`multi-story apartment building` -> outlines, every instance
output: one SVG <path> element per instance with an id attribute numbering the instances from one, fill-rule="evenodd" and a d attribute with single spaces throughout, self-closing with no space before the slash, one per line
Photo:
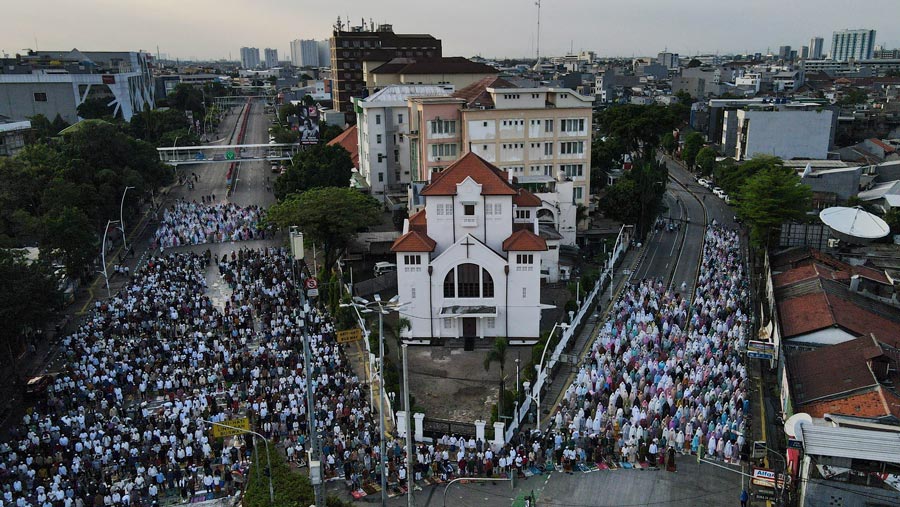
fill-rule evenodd
<path id="1" fill-rule="evenodd" d="M 378 62 L 385 63 L 393 59 L 402 57 L 423 59 L 442 57 L 441 41 L 430 35 L 424 34 L 395 34 L 391 25 L 381 25 L 372 31 L 365 31 L 360 27 L 355 27 L 348 31 L 334 31 L 331 40 L 331 58 L 334 104 L 335 109 L 346 113 L 349 121 L 354 121 L 352 98 L 366 96 L 366 88 L 363 67 L 365 61 L 370 68 L 374 68 Z"/>
<path id="2" fill-rule="evenodd" d="M 812 37 L 810 40 L 808 58 L 815 60 L 821 59 L 823 55 L 824 45 L 824 39 L 821 37 Z"/>
<path id="3" fill-rule="evenodd" d="M 423 99 L 410 98 L 411 127 L 411 155 L 417 181 L 430 181 L 432 174 L 453 162 L 464 153 L 474 153 L 521 181 L 531 184 L 537 189 L 552 182 L 568 180 L 573 182 L 572 197 L 575 205 L 589 205 L 592 97 L 582 96 L 569 89 L 547 88 L 516 88 L 503 78 L 491 77 L 457 91 L 452 97 Z"/>
<path id="4" fill-rule="evenodd" d="M 291 60 L 293 65 L 297 67 L 319 67 L 321 64 L 319 57 L 319 41 L 311 40 L 302 40 L 299 39 L 291 41 Z"/>
<path id="5" fill-rule="evenodd" d="M 411 165 L 409 131 L 410 115 L 407 100 L 412 96 L 420 97 L 447 96 L 447 91 L 443 87 L 430 85 L 391 85 L 364 99 L 354 98 L 359 140 L 359 172 L 365 179 L 372 194 L 381 195 L 391 192 L 405 193 L 405 188 L 414 178 Z"/>
<path id="6" fill-rule="evenodd" d="M 264 49 L 265 66 L 270 69 L 278 66 L 278 56 L 277 49 L 269 48 Z"/>
<path id="7" fill-rule="evenodd" d="M 873 57 L 875 42 L 876 31 L 867 29 L 860 29 L 856 30 L 842 30 L 833 32 L 832 45 L 830 59 L 835 61 L 864 60 L 870 59 Z"/>
<path id="8" fill-rule="evenodd" d="M 245 69 L 254 69 L 260 66 L 260 58 L 259 49 L 254 47 L 240 47 L 241 66 Z"/>

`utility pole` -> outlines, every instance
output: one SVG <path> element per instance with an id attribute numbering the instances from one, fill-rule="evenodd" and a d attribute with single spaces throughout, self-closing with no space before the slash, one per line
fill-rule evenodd
<path id="1" fill-rule="evenodd" d="M 320 444 L 315 416 L 315 409 L 311 362 L 310 339 L 308 325 L 310 308 L 307 303 L 305 290 L 301 287 L 297 274 L 298 260 L 303 258 L 303 235 L 295 228 L 291 228 L 292 271 L 295 287 L 299 295 L 301 306 L 300 315 L 294 315 L 299 318 L 296 324 L 302 328 L 302 334 L 301 338 L 303 345 L 307 399 L 307 412 L 309 437 L 308 452 L 309 476 L 314 489 L 316 507 L 325 507 L 325 501 L 321 473 L 321 461 Z"/>
<path id="2" fill-rule="evenodd" d="M 407 472 L 408 486 L 408 490 L 407 494 L 408 500 L 408 507 L 415 507 L 414 492 L 414 472 L 415 456 L 412 443 L 413 438 L 411 426 L 410 400 L 408 378 L 408 344 L 404 343 L 402 346 L 402 352 L 404 392 L 404 408 L 406 415 L 406 429 Z"/>

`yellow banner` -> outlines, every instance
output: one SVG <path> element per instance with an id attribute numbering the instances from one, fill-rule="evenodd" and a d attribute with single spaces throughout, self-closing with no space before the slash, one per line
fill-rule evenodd
<path id="1" fill-rule="evenodd" d="M 249 419 L 246 417 L 222 421 L 220 425 L 212 425 L 211 432 L 213 438 L 221 438 L 243 434 L 250 430 Z"/>
<path id="2" fill-rule="evenodd" d="M 362 333 L 361 329 L 357 328 L 346 330 L 336 332 L 337 343 L 347 343 L 356 341 L 362 339 Z"/>

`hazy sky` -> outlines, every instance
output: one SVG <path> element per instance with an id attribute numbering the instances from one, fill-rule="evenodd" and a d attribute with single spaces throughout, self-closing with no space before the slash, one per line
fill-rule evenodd
<path id="1" fill-rule="evenodd" d="M 445 56 L 534 56 L 537 10 L 533 0 L 210 0 L 3 0 L 3 19 L 0 23 L 0 51 L 11 54 L 35 47 L 44 50 L 135 50 L 160 51 L 176 58 L 239 58 L 239 46 L 277 47 L 280 59 L 289 59 L 289 41 L 298 38 L 327 38 L 338 15 L 359 25 L 361 18 L 392 24 L 398 33 L 430 33 L 442 40 Z M 751 1 L 701 0 L 542 0 L 541 54 L 561 55 L 571 48 L 595 50 L 602 56 L 654 55 L 665 48 L 683 54 L 777 50 L 779 45 L 791 45 L 798 50 L 813 36 L 825 37 L 825 52 L 829 51 L 832 30 L 846 28 L 876 28 L 876 44 L 900 48 L 900 28 L 897 24 L 898 0 L 867 0 L 863 5 L 851 0 L 757 0 Z"/>

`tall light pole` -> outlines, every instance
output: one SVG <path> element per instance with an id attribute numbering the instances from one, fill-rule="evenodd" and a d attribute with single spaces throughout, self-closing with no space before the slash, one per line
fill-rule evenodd
<path id="1" fill-rule="evenodd" d="M 398 304 L 399 296 L 395 296 L 387 302 L 382 301 L 380 294 L 375 294 L 373 303 L 360 297 L 353 298 L 353 303 L 340 304 L 343 307 L 354 306 L 363 313 L 378 312 L 379 324 L 379 412 L 379 422 L 380 436 L 379 440 L 381 488 L 381 507 L 387 507 L 387 494 L 386 455 L 384 436 L 385 432 L 385 399 L 384 376 L 384 347 L 383 316 L 388 314 L 390 310 L 396 310 L 405 305 Z"/>
<path id="2" fill-rule="evenodd" d="M 544 359 L 549 345 L 552 340 L 553 335 L 557 327 L 561 328 L 565 330 L 569 327 L 569 324 L 563 323 L 556 323 L 552 329 L 546 343 L 539 363 L 534 367 L 537 371 L 537 376 L 535 380 L 535 385 L 543 387 L 540 383 L 542 377 L 545 373 L 544 363 Z M 539 388 L 536 395 L 536 415 L 537 413 L 536 422 L 536 426 L 539 431 L 541 429 L 540 390 Z"/>
<path id="3" fill-rule="evenodd" d="M 108 278 L 107 265 L 105 259 L 105 255 L 107 238 L 108 232 L 110 225 L 119 222 L 114 220 L 108 220 L 107 224 L 105 228 L 101 247 L 101 251 L 102 273 L 104 277 L 107 290 L 107 297 L 111 297 L 111 295 Z"/>
<path id="4" fill-rule="evenodd" d="M 127 254 L 128 247 L 127 246 L 127 238 L 126 234 L 123 214 L 124 202 L 126 194 L 129 189 L 133 189 L 136 187 L 130 186 L 126 186 L 123 192 L 121 201 L 120 206 L 120 228 L 122 232 L 123 236 L 123 247 Z"/>
<path id="5" fill-rule="evenodd" d="M 218 426 L 251 434 L 262 439 L 265 444 L 267 461 L 270 503 L 274 505 L 274 491 L 272 479 L 272 471 L 269 450 L 269 443 L 267 438 L 257 432 L 208 420 L 201 420 L 201 422 L 212 425 Z"/>
<path id="6" fill-rule="evenodd" d="M 403 376 L 404 406 L 404 410 L 406 414 L 405 420 L 406 426 L 405 430 L 406 434 L 407 466 L 408 494 L 408 507 L 414 507 L 415 503 L 413 493 L 415 485 L 414 482 L 414 468 L 415 462 L 412 443 L 413 438 L 411 426 L 410 398 L 409 394 L 408 373 L 408 344 L 402 343 L 402 350 Z"/>
<path id="7" fill-rule="evenodd" d="M 292 255 L 292 271 L 295 288 L 298 292 L 301 304 L 301 315 L 294 315 L 297 319 L 296 324 L 303 330 L 301 339 L 303 344 L 307 400 L 307 413 L 309 433 L 308 459 L 310 481 L 314 488 L 315 502 L 316 507 L 324 507 L 326 501 L 322 490 L 321 463 L 318 429 L 316 424 L 313 382 L 312 384 L 311 352 L 309 344 L 310 338 L 307 325 L 307 314 L 309 310 L 305 292 L 299 284 L 297 274 L 297 261 L 304 259 L 304 252 L 303 235 L 297 226 L 290 227 L 290 243 Z"/>

